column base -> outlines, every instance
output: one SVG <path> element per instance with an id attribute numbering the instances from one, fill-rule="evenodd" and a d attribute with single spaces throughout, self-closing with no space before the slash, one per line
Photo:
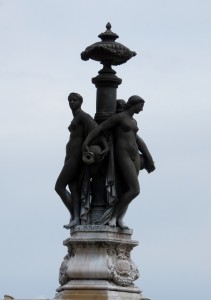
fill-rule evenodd
<path id="1" fill-rule="evenodd" d="M 132 230 L 116 228 L 104 225 L 78 225 L 71 229 L 71 237 L 65 240 L 64 244 L 68 249 L 68 254 L 65 256 L 60 268 L 59 279 L 61 286 L 57 289 L 57 293 L 54 299 L 67 300 L 150 300 L 143 297 L 139 288 L 135 286 L 133 282 L 139 277 L 139 273 L 138 269 L 133 262 L 130 254 L 133 248 L 138 245 L 137 241 L 131 240 Z"/>
<path id="2" fill-rule="evenodd" d="M 55 299 L 66 300 L 121 300 L 143 300 L 141 292 L 137 287 L 123 287 L 117 286 L 106 280 L 71 280 L 70 282 L 58 289 L 58 293 L 56 294 Z"/>

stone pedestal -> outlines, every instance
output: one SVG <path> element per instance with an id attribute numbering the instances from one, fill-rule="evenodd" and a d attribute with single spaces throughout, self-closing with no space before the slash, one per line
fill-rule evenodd
<path id="1" fill-rule="evenodd" d="M 57 290 L 56 299 L 70 299 L 91 300 L 122 299 L 127 300 L 140 299 L 144 300 L 139 289 L 132 283 L 140 276 L 137 268 L 131 259 L 130 255 L 133 248 L 138 245 L 138 242 L 131 240 L 132 230 L 121 230 L 120 228 L 101 225 L 82 225 L 74 227 L 71 231 L 71 237 L 64 241 L 64 245 L 68 247 L 68 254 L 65 256 L 60 268 L 59 281 L 61 285 Z"/>

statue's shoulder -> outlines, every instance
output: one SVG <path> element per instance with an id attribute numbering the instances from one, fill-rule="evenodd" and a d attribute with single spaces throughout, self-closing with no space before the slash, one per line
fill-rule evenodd
<path id="1" fill-rule="evenodd" d="M 82 111 L 80 115 L 81 119 L 84 120 L 93 120 L 94 121 L 93 117 L 87 113 L 83 111 Z"/>
<path id="2" fill-rule="evenodd" d="M 96 122 L 93 118 L 92 116 L 87 113 L 83 111 L 82 111 L 80 115 L 80 119 L 81 125 L 82 123 L 84 127 L 87 132 L 87 134 L 91 131 L 98 126 Z"/>
<path id="3" fill-rule="evenodd" d="M 96 123 L 92 116 L 87 113 L 83 111 L 82 111 L 79 116 L 79 118 L 80 122 L 84 124 L 85 125 L 89 124 L 90 123 Z"/>

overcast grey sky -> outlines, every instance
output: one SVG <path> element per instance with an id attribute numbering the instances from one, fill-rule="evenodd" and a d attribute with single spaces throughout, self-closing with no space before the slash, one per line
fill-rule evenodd
<path id="1" fill-rule="evenodd" d="M 136 283 L 143 291 L 145 296 L 155 300 L 199 299 L 210 300 L 211 290 L 211 226 L 210 157 L 211 143 L 210 139 L 211 85 L 211 4 L 209 0 L 192 1 L 186 0 L 169 1 L 159 0 L 102 1 L 32 0 L 0 0 L 0 123 L 1 144 L 0 169 L 1 195 L 0 228 L 1 253 L 0 258 L 0 299 L 5 294 L 10 294 L 17 298 L 53 297 L 58 286 L 59 268 L 66 250 L 62 243 L 69 233 L 62 228 L 68 222 L 68 213 L 54 190 L 54 185 L 63 163 L 68 135 L 67 128 L 72 118 L 67 102 L 67 95 L 72 91 L 81 93 L 84 98 L 83 109 L 94 116 L 95 110 L 96 89 L 91 81 L 101 67 L 99 63 L 92 61 L 85 62 L 80 59 L 80 53 L 89 45 L 99 40 L 97 36 L 104 31 L 106 23 L 110 21 L 113 29 L 120 37 L 117 41 L 137 52 L 137 56 L 124 65 L 116 67 L 117 74 L 123 81 L 118 90 L 118 98 L 128 99 L 132 94 L 138 94 L 146 100 L 144 111 L 137 117 L 140 133 L 153 154 L 157 169 L 150 175 L 143 171 L 140 176 L 141 193 L 131 204 L 126 218 L 129 225 L 134 231 L 133 238 L 140 241 L 140 245 L 133 251 L 133 259 L 140 269 L 141 277 Z"/>

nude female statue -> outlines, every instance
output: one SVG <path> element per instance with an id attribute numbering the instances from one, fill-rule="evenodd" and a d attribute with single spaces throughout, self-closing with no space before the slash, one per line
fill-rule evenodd
<path id="1" fill-rule="evenodd" d="M 111 218 L 108 223 L 111 226 L 118 226 L 122 228 L 128 228 L 123 221 L 124 216 L 130 202 L 140 193 L 140 189 L 138 180 L 138 176 L 140 168 L 140 156 L 139 151 L 143 154 L 145 161 L 146 168 L 149 173 L 155 170 L 153 159 L 146 145 L 143 141 L 137 134 L 138 128 L 137 123 L 133 117 L 133 115 L 138 113 L 143 110 L 144 102 L 145 102 L 141 97 L 134 95 L 129 98 L 126 106 L 126 109 L 112 116 L 107 120 L 102 123 L 88 135 L 83 145 L 83 151 L 87 151 L 88 147 L 93 140 L 108 130 L 112 130 L 113 134 L 114 148 L 114 157 L 117 168 L 119 174 L 121 174 L 122 180 L 127 187 L 121 194 L 118 202 L 117 202 Z"/>
<path id="2" fill-rule="evenodd" d="M 81 177 L 84 166 L 82 159 L 82 146 L 85 139 L 89 132 L 91 132 L 97 125 L 91 116 L 83 111 L 81 107 L 83 100 L 82 96 L 76 93 L 71 93 L 68 97 L 69 105 L 72 111 L 74 117 L 69 127 L 68 128 L 70 132 L 70 138 L 66 146 L 66 155 L 64 165 L 62 170 L 56 182 L 55 189 L 58 194 L 69 211 L 72 218 L 69 224 L 64 226 L 67 230 L 75 225 L 80 224 L 80 205 L 81 189 L 80 185 Z M 68 186 L 69 186 L 70 193 L 66 188 Z"/>
<path id="3" fill-rule="evenodd" d="M 140 155 L 140 170 L 146 169 L 148 173 L 149 173 L 155 170 L 154 169 L 150 171 L 150 165 L 151 161 L 147 158 L 149 158 L 149 152 L 147 148 L 145 143 L 144 142 L 138 134 L 136 134 L 136 142 L 138 146 L 139 151 L 141 152 Z M 116 113 L 122 112 L 128 108 L 128 106 L 125 100 L 121 99 L 117 99 L 116 102 Z M 149 161 L 149 165 L 148 167 L 148 163 Z"/>

